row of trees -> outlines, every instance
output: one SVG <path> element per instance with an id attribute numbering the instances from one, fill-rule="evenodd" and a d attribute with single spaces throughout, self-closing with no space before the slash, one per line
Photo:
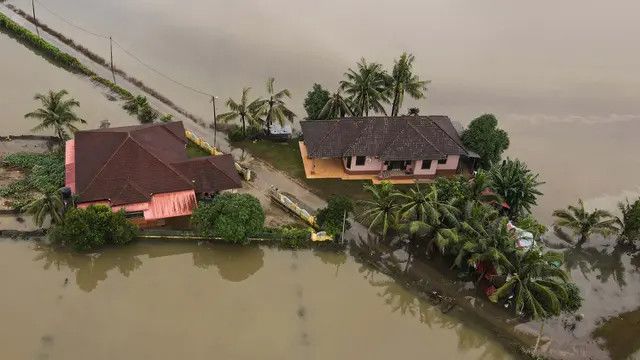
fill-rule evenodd
<path id="1" fill-rule="evenodd" d="M 372 113 L 394 116 L 398 116 L 406 94 L 414 99 L 424 99 L 429 81 L 423 80 L 415 74 L 413 68 L 415 57 L 405 52 L 395 61 L 391 72 L 387 72 L 381 64 L 375 62 L 371 63 L 363 58 L 357 63 L 355 69 L 349 68 L 344 75 L 344 79 L 339 82 L 337 91 L 331 94 L 319 84 L 314 84 L 312 89 L 307 95 L 304 105 L 309 120 L 324 119 L 352 116 L 368 116 Z M 389 113 L 384 105 L 390 105 Z M 417 114 L 417 110 L 413 109 L 412 113 Z"/>
<path id="2" fill-rule="evenodd" d="M 621 216 L 614 216 L 611 212 L 601 209 L 596 209 L 592 211 L 587 210 L 582 199 L 579 199 L 577 205 L 571 205 L 564 209 L 554 210 L 553 215 L 556 219 L 554 222 L 554 226 L 560 237 L 571 242 L 573 240 L 563 232 L 563 228 L 570 230 L 578 238 L 577 245 L 579 246 L 586 242 L 591 235 L 597 234 L 606 237 L 614 235 L 618 235 L 618 242 L 632 244 L 636 240 L 640 240 L 640 197 L 635 202 L 630 203 L 628 199 L 624 202 L 620 202 L 618 206 Z"/>
<path id="3" fill-rule="evenodd" d="M 363 209 L 359 217 L 373 229 L 379 230 L 384 237 L 390 230 L 407 241 L 411 249 L 420 253 L 433 254 L 436 250 L 450 259 L 452 268 L 484 278 L 485 272 L 494 270 L 505 279 L 491 297 L 493 301 L 506 300 L 513 294 L 512 304 L 517 314 L 537 319 L 542 319 L 559 314 L 564 311 L 575 311 L 580 305 L 581 299 L 576 289 L 560 266 L 563 260 L 562 253 L 546 252 L 536 246 L 526 249 L 517 249 L 516 236 L 510 229 L 510 219 L 518 226 L 537 234 L 544 232 L 544 227 L 531 217 L 530 211 L 540 193 L 538 186 L 543 182 L 520 161 L 508 159 L 486 171 L 481 170 L 472 181 L 461 177 L 450 179 L 440 178 L 433 184 L 423 186 L 419 184 L 407 191 L 399 191 L 389 183 L 365 186 L 372 198 L 361 202 Z M 504 206 L 505 202 L 509 204 L 509 209 Z"/>
<path id="4" fill-rule="evenodd" d="M 217 116 L 217 120 L 224 122 L 234 121 L 240 119 L 242 126 L 242 134 L 246 137 L 246 123 L 255 128 L 264 127 L 267 131 L 274 122 L 284 125 L 286 121 L 292 122 L 297 115 L 289 109 L 286 103 L 286 99 L 292 98 L 289 89 L 275 90 L 275 79 L 272 77 L 267 80 L 266 84 L 267 98 L 258 98 L 250 100 L 249 95 L 250 87 L 243 88 L 242 95 L 238 101 L 229 98 L 225 103 L 229 111 L 221 114 Z"/>

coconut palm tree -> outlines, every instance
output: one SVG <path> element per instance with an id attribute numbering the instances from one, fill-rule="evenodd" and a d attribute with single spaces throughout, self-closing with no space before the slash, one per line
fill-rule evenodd
<path id="1" fill-rule="evenodd" d="M 353 111 L 358 116 L 368 116 L 370 110 L 387 115 L 382 103 L 389 103 L 389 77 L 383 69 L 381 64 L 375 63 L 369 63 L 363 58 L 357 65 L 357 70 L 349 69 L 344 75 L 347 79 L 340 82 L 340 88 L 345 91 L 353 105 Z"/>
<path id="2" fill-rule="evenodd" d="M 508 214 L 510 218 L 514 219 L 531 212 L 531 208 L 537 204 L 537 197 L 543 194 L 537 188 L 545 182 L 539 180 L 539 175 L 531 171 L 523 161 L 508 159 L 491 167 L 489 174 L 489 178 L 493 191 L 501 196 L 509 206 Z"/>
<path id="3" fill-rule="evenodd" d="M 26 208 L 27 213 L 33 216 L 34 222 L 38 227 L 42 227 L 43 224 L 46 218 L 50 218 L 52 224 L 57 224 L 62 222 L 62 212 L 64 206 L 59 192 L 54 190 L 43 194 L 38 198 L 29 203 Z"/>
<path id="4" fill-rule="evenodd" d="M 239 103 L 230 98 L 225 102 L 230 111 L 222 114 L 218 115 L 218 120 L 225 122 L 232 121 L 241 118 L 243 135 L 246 136 L 246 122 L 248 121 L 250 125 L 256 126 L 260 122 L 259 118 L 264 113 L 265 100 L 259 98 L 252 101 L 249 101 L 248 95 L 251 88 L 249 87 L 243 88 L 241 97 Z"/>
<path id="5" fill-rule="evenodd" d="M 437 223 L 444 219 L 451 222 L 456 222 L 456 216 L 458 209 L 450 203 L 440 201 L 438 197 L 438 192 L 435 186 L 424 187 L 419 184 L 417 184 L 406 192 L 395 192 L 394 194 L 397 198 L 399 205 L 399 213 L 405 219 L 421 221 L 432 223 Z"/>
<path id="6" fill-rule="evenodd" d="M 622 215 L 622 216 L 618 218 L 618 224 L 620 227 L 620 241 L 632 243 L 635 240 L 640 240 L 640 197 L 631 204 L 627 198 L 625 202 L 619 202 L 618 207 Z"/>
<path id="7" fill-rule="evenodd" d="M 351 105 L 348 99 L 346 99 L 342 96 L 340 88 L 336 92 L 331 95 L 320 112 L 318 117 L 321 119 L 342 118 L 348 116 L 353 116 L 353 112 L 351 109 Z"/>
<path id="8" fill-rule="evenodd" d="M 492 185 L 490 176 L 485 170 L 480 169 L 468 183 L 469 194 L 469 198 L 477 201 L 489 204 L 500 204 L 504 201 L 501 196 L 491 189 Z"/>
<path id="9" fill-rule="evenodd" d="M 285 98 L 291 98 L 291 95 L 288 89 L 285 89 L 275 92 L 274 87 L 275 79 L 272 77 L 268 79 L 266 84 L 268 97 L 266 104 L 265 125 L 268 132 L 273 121 L 278 122 L 281 126 L 285 124 L 285 120 L 292 122 L 296 115 L 294 112 L 287 108 L 285 102 Z"/>
<path id="10" fill-rule="evenodd" d="M 541 321 L 540 330 L 533 353 L 537 352 L 539 341 L 544 329 L 544 320 L 558 315 L 569 307 L 570 292 L 567 273 L 558 266 L 563 262 L 563 253 L 551 252 L 542 253 L 539 249 L 533 248 L 524 252 L 516 252 L 513 261 L 513 272 L 509 275 L 508 280 L 491 295 L 490 299 L 495 302 L 513 296 L 513 302 L 516 313 L 525 315 L 532 319 Z"/>
<path id="11" fill-rule="evenodd" d="M 383 182 L 378 185 L 365 185 L 364 189 L 370 193 L 373 199 L 369 200 L 363 200 L 359 201 L 365 208 L 360 216 L 365 222 L 369 224 L 369 229 L 377 228 L 381 228 L 383 237 L 387 234 L 388 230 L 395 224 L 394 220 L 398 205 L 394 193 L 394 188 L 392 184 L 388 182 Z"/>
<path id="12" fill-rule="evenodd" d="M 416 107 L 412 107 L 408 109 L 408 115 L 413 116 L 419 116 L 420 112 L 420 109 Z"/>
<path id="13" fill-rule="evenodd" d="M 453 264 L 454 267 L 462 267 L 466 264 L 473 267 L 477 267 L 481 264 L 490 264 L 498 271 L 506 271 L 514 268 L 509 259 L 509 258 L 515 251 L 515 239 L 509 231 L 507 227 L 508 219 L 503 217 L 490 221 L 466 222 L 461 223 L 459 231 L 463 238 L 464 242 Z"/>
<path id="14" fill-rule="evenodd" d="M 402 105 L 404 98 L 405 92 L 411 97 L 415 99 L 421 99 L 425 97 L 425 93 L 429 81 L 420 80 L 418 76 L 413 74 L 413 64 L 415 57 L 411 54 L 403 53 L 395 62 L 391 76 L 392 82 L 393 100 L 392 105 L 391 116 L 397 116 Z"/>
<path id="15" fill-rule="evenodd" d="M 608 236 L 619 232 L 618 221 L 610 212 L 600 209 L 596 209 L 592 212 L 587 211 L 584 206 L 583 200 L 579 198 L 577 206 L 570 205 L 565 209 L 554 210 L 553 215 L 556 219 L 553 225 L 557 228 L 563 227 L 572 230 L 579 239 L 578 244 L 584 243 L 591 234 L 599 234 L 603 236 Z"/>
<path id="16" fill-rule="evenodd" d="M 55 92 L 50 90 L 47 94 L 36 94 L 33 100 L 38 100 L 42 103 L 41 107 L 32 112 L 25 114 L 24 117 L 39 120 L 40 124 L 33 128 L 32 131 L 40 131 L 46 129 L 53 128 L 57 136 L 61 142 L 66 140 L 70 137 L 66 130 L 73 133 L 79 130 L 74 123 L 79 123 L 86 124 L 85 120 L 81 118 L 75 113 L 74 108 L 79 107 L 79 102 L 73 98 L 65 99 L 68 93 L 65 89 Z"/>

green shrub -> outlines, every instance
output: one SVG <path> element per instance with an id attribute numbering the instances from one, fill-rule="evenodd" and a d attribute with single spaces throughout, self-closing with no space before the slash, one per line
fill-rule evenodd
<path id="1" fill-rule="evenodd" d="M 88 251 L 97 249 L 107 245 L 120 245 L 128 243 L 134 240 L 138 232 L 138 228 L 126 219 L 124 211 L 114 212 L 109 208 L 105 206 L 91 206 L 85 209 L 72 209 L 65 213 L 63 221 L 50 229 L 49 236 L 51 241 L 67 246 L 71 246 L 78 251 Z"/>
<path id="2" fill-rule="evenodd" d="M 233 125 L 229 130 L 228 135 L 229 141 L 234 142 L 238 142 L 254 138 L 262 131 L 258 128 L 250 126 L 246 128 L 246 137 L 243 133 L 241 127 L 237 125 Z"/>
<path id="3" fill-rule="evenodd" d="M 619 220 L 621 227 L 621 232 L 620 239 L 623 241 L 629 241 L 640 240 L 640 197 L 634 203 L 630 203 L 628 199 L 624 202 L 620 202 L 618 206 L 623 216 Z"/>
<path id="4" fill-rule="evenodd" d="M 64 156 L 61 152 L 43 153 L 18 153 L 6 155 L 3 159 L 2 166 L 20 170 L 26 172 L 26 178 L 18 180 L 4 187 L 0 188 L 0 196 L 8 199 L 11 205 L 15 210 L 20 211 L 24 210 L 24 206 L 33 200 L 33 193 L 37 192 L 42 193 L 48 193 L 58 189 L 64 185 L 65 175 Z"/>
<path id="5" fill-rule="evenodd" d="M 260 233 L 263 229 L 265 218 L 264 212 L 258 199 L 251 195 L 247 194 L 237 194 L 225 193 L 215 197 L 212 202 L 201 202 L 192 215 L 191 222 L 196 231 L 203 236 L 216 237 L 220 237 L 229 242 L 240 243 L 246 242 L 248 238 Z"/>
<path id="6" fill-rule="evenodd" d="M 16 23 L 0 12 L 0 30 L 1 30 L 17 38 L 18 40 L 47 55 L 48 58 L 71 71 L 81 73 L 90 76 L 94 75 L 94 73 L 83 65 L 74 57 L 62 51 L 49 43 L 30 31 Z"/>
<path id="7" fill-rule="evenodd" d="M 533 216 L 529 214 L 517 220 L 516 226 L 532 233 L 536 239 L 542 235 L 547 232 L 547 227 L 536 220 Z"/>
<path id="8" fill-rule="evenodd" d="M 456 176 L 451 178 L 443 177 L 437 177 L 435 181 L 435 186 L 438 192 L 438 199 L 443 202 L 448 202 L 454 199 L 458 201 L 458 203 L 463 203 L 470 197 L 469 180 L 463 176 Z"/>
<path id="9" fill-rule="evenodd" d="M 342 232 L 343 222 L 345 211 L 347 214 L 347 218 L 353 210 L 353 202 L 348 198 L 344 196 L 332 196 L 328 201 L 327 207 L 319 210 L 316 217 L 317 222 L 320 228 L 329 234 L 335 236 Z M 346 221 L 345 225 L 345 229 L 350 229 L 351 225 L 349 221 Z"/>

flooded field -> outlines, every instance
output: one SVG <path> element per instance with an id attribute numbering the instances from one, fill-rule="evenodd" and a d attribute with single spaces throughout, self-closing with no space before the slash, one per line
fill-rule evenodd
<path id="1" fill-rule="evenodd" d="M 509 355 L 485 333 L 462 325 L 429 305 L 421 302 L 387 277 L 357 264 L 344 254 L 303 251 L 282 251 L 259 247 L 238 248 L 205 244 L 169 243 L 142 243 L 92 255 L 79 255 L 24 241 L 0 240 L 0 281 L 3 285 L 3 295 L 0 299 L 3 322 L 0 333 L 3 340 L 2 357 L 8 359 L 111 359 L 115 358 L 196 359 L 341 359 L 354 358 L 387 359 L 401 354 L 416 358 L 428 356 L 443 359 L 511 359 Z"/>
<path id="2" fill-rule="evenodd" d="M 423 114 L 447 114 L 464 125 L 481 113 L 493 112 L 512 138 L 508 155 L 525 160 L 546 182 L 535 215 L 549 225 L 552 211 L 583 198 L 587 206 L 614 210 L 618 200 L 640 196 L 640 101 L 639 50 L 625 36 L 640 33 L 635 16 L 640 10 L 639 2 L 627 0 L 612 4 L 580 1 L 519 3 L 498 0 L 462 6 L 445 0 L 429 2 L 405 1 L 367 6 L 367 19 L 355 26 L 351 19 L 361 17 L 362 0 L 346 2 L 331 0 L 313 6 L 289 0 L 278 0 L 263 4 L 190 0 L 179 5 L 169 1 L 130 1 L 94 2 L 63 0 L 43 4 L 79 25 L 100 34 L 109 34 L 157 69 L 181 81 L 221 97 L 238 97 L 243 86 L 254 86 L 253 95 L 262 96 L 265 78 L 275 76 L 280 86 L 293 91 L 293 109 L 303 116 L 302 100 L 315 81 L 333 91 L 343 72 L 362 56 L 389 65 L 404 49 L 415 54 L 417 72 L 433 81 L 427 99 L 416 104 Z M 299 252 L 298 272 L 290 271 L 295 254 L 255 248 L 237 257 L 256 260 L 229 260 L 220 268 L 212 249 L 183 244 L 139 245 L 93 258 L 60 253 L 23 243 L 1 242 L 0 259 L 11 259 L 12 275 L 19 266 L 43 291 L 49 303 L 25 283 L 4 282 L 20 288 L 27 302 L 17 301 L 18 297 L 1 299 L 15 307 L 10 314 L 25 314 L 34 305 L 46 306 L 40 315 L 46 323 L 19 323 L 17 315 L 5 331 L 25 339 L 8 353 L 17 357 L 52 354 L 52 358 L 66 358 L 73 334 L 82 335 L 87 348 L 77 350 L 80 359 L 94 348 L 101 357 L 111 349 L 123 349 L 136 356 L 175 355 L 179 347 L 162 346 L 172 340 L 190 351 L 204 351 L 236 358 L 250 358 L 254 355 L 331 358 L 436 354 L 441 356 L 479 358 L 484 351 L 501 353 L 498 346 L 459 323 L 430 327 L 419 322 L 422 315 L 401 314 L 384 304 L 384 291 L 358 276 L 358 266 L 348 258 L 339 267 L 327 265 L 313 253 Z M 617 338 L 637 328 L 637 313 L 640 309 L 640 258 L 638 253 L 599 239 L 581 249 L 567 251 L 568 268 L 585 295 L 584 318 L 572 331 L 558 322 L 547 327 L 550 336 L 567 348 L 580 347 L 596 358 L 639 356 L 640 342 L 627 341 L 621 351 Z M 92 128 L 106 118 L 113 126 L 131 123 L 131 118 L 92 84 L 50 64 L 6 35 L 0 35 L 0 52 L 5 60 L 0 70 L 0 135 L 24 133 L 34 126 L 22 116 L 34 108 L 33 93 L 65 88 L 81 103 L 80 112 Z M 116 48 L 114 52 L 116 64 L 195 114 L 210 120 L 210 100 L 157 75 Z M 44 22 L 107 58 L 109 42 L 70 25 L 42 8 L 37 15 Z M 114 319 L 134 330 L 124 331 L 114 324 L 107 335 L 99 325 L 96 337 L 64 322 L 72 314 L 80 325 L 85 316 L 101 325 Z M 298 282 L 304 282 L 305 321 L 296 315 Z M 45 260 L 33 260 L 44 252 L 61 264 L 61 269 L 43 271 Z M 256 344 L 257 353 L 234 353 L 249 343 Z M 30 12 L 29 0 L 10 0 L 12 4 Z M 57 295 L 72 302 L 53 312 Z M 332 284 L 326 272 L 337 272 L 342 280 Z M 207 266 L 200 266 L 196 260 L 204 250 Z M 232 259 L 234 252 L 224 250 L 222 259 Z M 246 281 L 236 283 L 225 278 L 225 274 Z M 310 287 L 312 281 L 325 282 L 320 288 Z M 106 335 L 110 344 L 94 339 Z M 375 321 L 385 332 L 367 324 Z M 462 351 L 468 343 L 481 345 Z M 244 297 L 254 302 L 231 302 Z M 140 338 L 156 347 L 142 346 Z M 205 357 L 205 353 L 192 353 L 192 357 Z M 63 286 L 65 276 L 72 284 Z"/>

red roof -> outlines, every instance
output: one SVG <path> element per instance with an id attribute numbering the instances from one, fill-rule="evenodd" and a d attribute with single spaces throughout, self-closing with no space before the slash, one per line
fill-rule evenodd
<path id="1" fill-rule="evenodd" d="M 75 133 L 75 177 L 76 189 L 80 202 L 109 200 L 112 206 L 150 201 L 153 194 L 190 190 L 212 192 L 241 187 L 241 180 L 235 169 L 232 156 L 215 156 L 189 160 L 185 147 L 187 142 L 182 122 L 166 123 L 82 131 Z M 193 163 L 198 163 L 197 169 L 194 169 Z"/>

